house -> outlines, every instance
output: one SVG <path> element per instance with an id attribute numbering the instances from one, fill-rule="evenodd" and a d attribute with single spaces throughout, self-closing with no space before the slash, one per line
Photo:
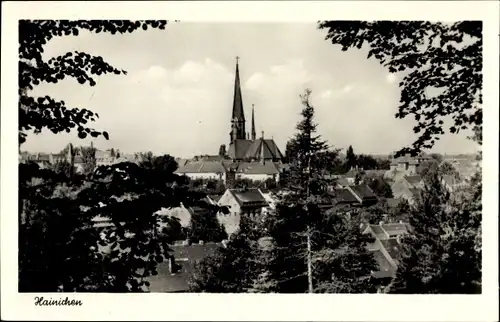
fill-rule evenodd
<path id="1" fill-rule="evenodd" d="M 374 253 L 374 257 L 379 265 L 379 271 L 374 273 L 374 276 L 379 278 L 392 277 L 395 275 L 399 263 L 399 259 L 401 248 L 401 238 L 408 234 L 408 226 L 404 223 L 389 223 L 385 224 L 382 222 L 378 225 L 368 225 L 363 228 L 363 234 L 369 234 L 374 238 L 374 242 L 367 245 L 368 249 Z"/>
<path id="2" fill-rule="evenodd" d="M 365 184 L 361 184 L 359 185 L 354 185 L 346 187 L 346 188 L 356 199 L 359 203 L 360 204 L 366 206 L 374 204 L 377 202 L 377 198 L 373 191 Z"/>
<path id="3" fill-rule="evenodd" d="M 203 259 L 216 253 L 217 249 L 222 245 L 219 243 L 205 243 L 201 242 L 197 244 L 178 243 L 170 246 L 172 250 L 169 257 L 165 262 L 158 264 L 157 268 L 158 274 L 154 276 L 147 277 L 147 281 L 150 283 L 149 292 L 181 293 L 189 291 L 189 280 L 197 264 Z"/>
<path id="4" fill-rule="evenodd" d="M 269 206 L 269 204 L 264 196 L 259 189 L 253 188 L 248 189 L 227 189 L 219 201 L 219 206 L 224 206 L 228 208 L 228 213 L 219 212 L 216 216 L 225 229 L 228 235 L 233 234 L 239 227 L 240 221 L 242 217 L 247 216 L 250 218 L 255 218 L 261 215 L 265 208 Z"/>
<path id="5" fill-rule="evenodd" d="M 178 168 L 175 173 L 180 175 L 184 175 L 192 179 L 210 179 L 221 180 L 226 181 L 226 170 L 222 162 L 218 161 L 204 160 L 198 160 L 200 161 L 193 160 L 186 163 Z"/>
<path id="6" fill-rule="evenodd" d="M 399 172 L 403 172 L 407 175 L 416 175 L 418 172 L 418 166 L 424 162 L 432 159 L 432 157 L 427 155 L 419 155 L 421 156 L 413 157 L 405 156 L 400 158 L 392 159 L 389 171 L 393 173 Z"/>
<path id="7" fill-rule="evenodd" d="M 269 162 L 263 161 L 261 162 L 243 162 L 239 163 L 236 172 L 236 179 L 247 179 L 255 181 L 265 181 L 269 179 L 279 182 L 280 176 L 280 172 L 278 166 L 273 162 Z"/>
<path id="8" fill-rule="evenodd" d="M 346 173 L 341 177 L 346 181 L 347 181 L 348 185 L 354 185 L 357 176 L 360 175 L 360 171 L 356 168 L 352 168 Z"/>
<path id="9" fill-rule="evenodd" d="M 404 175 L 392 184 L 391 187 L 394 198 L 401 199 L 406 199 L 408 202 L 413 203 L 415 199 L 424 185 L 423 179 L 419 175 L 407 176 L 409 175 Z"/>
<path id="10" fill-rule="evenodd" d="M 359 207 L 368 206 L 375 204 L 378 200 L 376 196 L 372 190 L 365 184 L 359 185 L 350 185 L 344 188 L 338 188 L 328 192 L 328 194 L 331 198 L 331 205 L 327 208 L 332 208 L 337 205 L 355 206 Z"/>

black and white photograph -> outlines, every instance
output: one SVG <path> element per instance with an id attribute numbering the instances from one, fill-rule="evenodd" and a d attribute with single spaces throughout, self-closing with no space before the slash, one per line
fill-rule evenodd
<path id="1" fill-rule="evenodd" d="M 395 295 L 435 296 L 444 295 L 484 295 L 486 289 L 498 291 L 498 277 L 485 283 L 483 255 L 485 216 L 489 216 L 488 226 L 497 226 L 498 198 L 483 215 L 483 161 L 498 150 L 498 141 L 489 141 L 493 148 L 487 153 L 482 140 L 493 140 L 499 128 L 483 132 L 483 119 L 490 118 L 498 128 L 498 86 L 488 102 L 485 98 L 486 48 L 492 49 L 498 70 L 498 32 L 486 42 L 486 22 L 479 18 L 459 19 L 331 19 L 313 18 L 308 21 L 192 20 L 165 14 L 165 19 L 147 20 L 137 13 L 137 19 L 87 19 L 74 14 L 65 19 L 16 19 L 18 32 L 13 47 L 17 54 L 5 64 L 17 65 L 17 111 L 2 98 L 2 205 L 6 188 L 15 211 L 2 207 L 2 217 L 10 216 L 15 226 L 14 271 L 9 277 L 17 294 L 31 295 L 28 304 L 35 307 L 86 306 L 78 293 L 115 296 L 126 294 L 225 295 L 239 293 L 258 295 L 363 295 L 381 298 L 388 310 Z M 15 149 L 4 153 L 5 110 L 10 114 L 9 141 L 16 141 Z M 491 159 L 488 190 L 498 188 L 498 159 Z M 491 258 L 489 272 L 498 276 L 498 259 Z M 17 157 L 17 166 L 6 168 L 7 152 L 10 159 Z M 489 255 L 499 236 L 489 235 Z M 7 186 L 5 172 L 17 178 Z M 8 246 L 2 237 L 2 254 Z M 6 229 L 2 218 L 2 236 Z"/>

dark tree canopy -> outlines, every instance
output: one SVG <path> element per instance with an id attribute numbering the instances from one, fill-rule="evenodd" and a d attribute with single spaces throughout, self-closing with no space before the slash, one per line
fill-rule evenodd
<path id="1" fill-rule="evenodd" d="M 29 91 L 42 82 L 56 83 L 68 77 L 72 77 L 81 84 L 96 85 L 95 76 L 112 73 L 117 74 L 126 74 L 126 71 L 114 67 L 105 62 L 101 56 L 93 56 L 84 52 L 76 51 L 46 60 L 42 56 L 46 43 L 55 37 L 61 36 L 78 35 L 81 30 L 88 30 L 95 33 L 106 32 L 113 34 L 120 33 L 130 33 L 139 29 L 145 30 L 152 28 L 164 29 L 167 21 L 157 21 L 99 20 L 80 20 L 76 21 L 60 20 L 19 20 L 19 27 L 19 143 L 21 144 L 26 141 L 28 130 L 38 134 L 44 129 L 48 129 L 54 133 L 69 132 L 73 129 L 77 129 L 79 138 L 84 138 L 88 136 L 97 137 L 102 134 L 108 140 L 108 132 L 100 132 L 86 125 L 100 116 L 85 108 L 68 107 L 64 101 L 59 101 L 49 96 L 41 97 L 32 97 Z"/>
<path id="2" fill-rule="evenodd" d="M 430 149 L 445 132 L 456 133 L 462 130 L 473 130 L 473 140 L 482 143 L 482 46 L 482 21 L 461 21 L 450 24 L 419 21 L 378 21 L 374 22 L 358 21 L 324 21 L 317 26 L 328 31 L 326 39 L 341 46 L 343 51 L 353 48 L 360 48 L 367 43 L 369 47 L 368 59 L 373 56 L 392 73 L 403 72 L 405 76 L 400 84 L 402 90 L 399 109 L 395 116 L 402 119 L 412 114 L 418 123 L 414 128 L 414 132 L 419 134 L 418 139 L 413 144 L 398 151 L 398 156 L 405 153 L 415 155 L 423 149 Z M 447 130 L 445 127 L 446 119 L 451 117 L 453 123 Z"/>

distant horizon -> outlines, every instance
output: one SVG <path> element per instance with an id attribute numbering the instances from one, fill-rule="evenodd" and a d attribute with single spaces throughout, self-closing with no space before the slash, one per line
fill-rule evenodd
<path id="1" fill-rule="evenodd" d="M 124 151 L 118 148 L 111 147 L 107 148 L 100 148 L 94 143 L 93 145 L 97 150 L 102 151 L 108 151 L 112 149 L 118 151 L 122 154 L 128 154 L 145 153 L 152 152 L 154 156 L 170 155 L 175 158 L 184 159 L 191 159 L 195 157 L 206 156 L 214 156 L 218 155 L 217 153 L 207 154 L 194 154 L 190 156 L 179 156 L 171 154 L 166 152 L 160 153 L 155 153 L 152 151 Z M 460 152 L 450 153 L 428 152 L 423 153 L 430 154 L 438 154 L 444 156 L 460 156 L 458 155 L 472 156 L 477 154 L 477 152 Z M 355 150 L 357 149 L 353 146 L 354 153 L 357 155 L 368 155 L 374 157 L 386 157 L 392 155 L 395 151 L 390 152 L 386 153 L 366 153 Z M 31 154 L 41 153 L 52 154 L 57 154 L 61 152 L 70 142 L 69 142 L 59 150 L 49 151 L 38 151 L 26 150 L 20 149 L 20 153 L 27 152 Z M 86 147 L 91 145 L 89 144 L 74 144 L 71 142 L 74 146 L 79 147 L 83 146 Z M 345 154 L 346 149 L 341 149 L 340 153 Z M 282 153 L 286 153 L 283 150 Z"/>
<path id="2" fill-rule="evenodd" d="M 392 74 L 375 59 L 367 59 L 367 48 L 344 52 L 324 39 L 325 32 L 316 29 L 316 23 L 183 23 L 167 24 L 166 30 L 151 30 L 121 35 L 82 33 L 78 36 L 64 36 L 51 39 L 44 48 L 45 60 L 76 49 L 98 55 L 115 67 L 129 71 L 127 76 L 107 75 L 96 77 L 97 86 L 83 86 L 73 79 L 65 79 L 56 84 L 41 83 L 33 91 L 32 95 L 49 95 L 57 100 L 64 100 L 69 107 L 87 108 L 101 116 L 89 126 L 109 132 L 110 140 L 96 138 L 78 139 L 76 131 L 54 134 L 46 130 L 35 136 L 31 131 L 22 148 L 31 151 L 39 150 L 57 153 L 65 144 L 88 145 L 92 141 L 103 149 L 114 147 L 128 153 L 151 151 L 156 154 L 166 153 L 185 158 L 191 155 L 217 154 L 221 144 L 229 145 L 230 120 L 232 106 L 236 56 L 242 57 L 239 61 L 244 113 L 248 130 L 252 105 L 255 104 L 256 131 L 259 137 L 262 130 L 267 138 L 273 137 L 283 154 L 288 139 L 294 134 L 302 106 L 299 97 L 307 87 L 312 90 L 311 101 L 315 108 L 318 133 L 334 147 L 345 149 L 351 144 L 357 154 L 389 154 L 411 144 L 417 137 L 412 129 L 417 124 L 412 118 L 396 119 L 400 96 L 399 84 L 402 74 Z M 476 153 L 477 145 L 466 138 L 468 132 L 443 135 L 429 153 Z"/>

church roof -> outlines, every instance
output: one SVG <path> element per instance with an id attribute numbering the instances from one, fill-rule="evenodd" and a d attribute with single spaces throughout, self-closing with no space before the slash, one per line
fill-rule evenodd
<path id="1" fill-rule="evenodd" d="M 234 121 L 235 117 L 238 121 L 245 121 L 242 98 L 240 83 L 239 70 L 238 62 L 236 64 L 235 82 L 234 87 L 234 96 L 233 103 L 232 118 Z"/>
<path id="2" fill-rule="evenodd" d="M 237 139 L 230 143 L 228 154 L 231 159 L 236 159 L 240 160 L 244 159 L 247 151 L 252 144 L 252 140 L 241 139 Z"/>
<path id="3" fill-rule="evenodd" d="M 264 139 L 261 138 L 252 142 L 245 155 L 245 158 L 250 159 L 261 159 L 262 157 L 265 159 L 280 159 L 283 157 L 276 144 L 274 140 Z M 263 157 L 262 155 L 263 152 Z"/>
<path id="4" fill-rule="evenodd" d="M 228 154 L 231 159 L 243 160 L 246 159 L 261 159 L 263 154 L 263 159 L 282 159 L 283 155 L 277 146 L 273 139 L 263 139 L 261 138 L 256 141 L 239 139 L 232 141 L 229 147 Z"/>

